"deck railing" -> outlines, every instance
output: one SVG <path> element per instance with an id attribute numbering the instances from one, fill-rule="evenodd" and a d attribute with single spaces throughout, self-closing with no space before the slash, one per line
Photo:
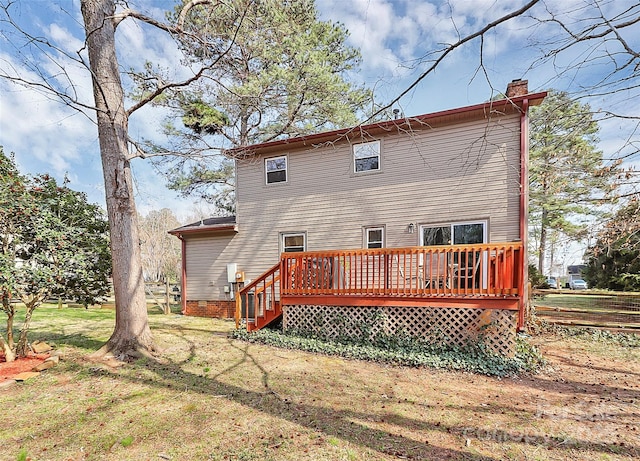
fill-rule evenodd
<path id="1" fill-rule="evenodd" d="M 313 303 L 361 303 L 365 298 L 370 305 L 374 305 L 384 298 L 409 303 L 440 299 L 443 306 L 466 300 L 503 300 L 486 304 L 489 309 L 508 302 L 508 309 L 519 309 L 519 326 L 524 323 L 522 303 L 517 300 L 522 297 L 524 290 L 522 277 L 523 249 L 521 243 L 495 243 L 487 244 L 353 250 L 338 250 L 292 253 L 282 253 L 280 262 L 240 290 L 236 297 L 236 326 L 243 317 L 249 330 L 258 329 L 276 319 L 282 314 L 281 299 L 300 302 L 300 296 Z M 459 307 L 479 305 L 464 301 Z"/>
<path id="2" fill-rule="evenodd" d="M 354 250 L 339 250 L 281 254 L 281 281 L 282 295 L 299 296 L 311 295 L 415 297 L 518 297 L 522 291 L 522 245 L 518 243 L 499 243 L 495 244 L 464 245 Z"/>
<path id="3" fill-rule="evenodd" d="M 252 329 L 260 328 L 275 318 L 280 315 L 280 273 L 281 263 L 278 263 L 268 270 L 258 278 L 242 288 L 236 295 L 236 328 L 238 328 L 240 323 L 240 319 L 244 317 L 248 327 L 252 325 Z"/>

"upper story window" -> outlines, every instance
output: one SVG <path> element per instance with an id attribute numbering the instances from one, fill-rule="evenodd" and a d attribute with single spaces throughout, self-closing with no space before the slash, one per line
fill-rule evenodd
<path id="1" fill-rule="evenodd" d="M 302 252 L 306 250 L 306 233 L 281 233 L 281 252 Z"/>
<path id="2" fill-rule="evenodd" d="M 372 141 L 353 145 L 354 163 L 354 171 L 357 172 L 376 171 L 380 170 L 380 141 Z"/>
<path id="3" fill-rule="evenodd" d="M 366 227 L 365 230 L 365 248 L 369 249 L 382 248 L 384 247 L 384 227 Z"/>
<path id="4" fill-rule="evenodd" d="M 265 163 L 266 183 L 269 184 L 283 182 L 287 182 L 287 156 L 279 156 L 265 159 Z"/>

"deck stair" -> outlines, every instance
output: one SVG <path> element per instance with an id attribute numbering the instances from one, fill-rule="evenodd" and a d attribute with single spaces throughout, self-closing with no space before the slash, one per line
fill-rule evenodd
<path id="1" fill-rule="evenodd" d="M 241 321 L 244 319 L 248 331 L 254 331 L 265 327 L 278 319 L 282 316 L 282 309 L 280 301 L 280 272 L 281 262 L 278 263 L 240 290 L 236 296 L 236 327 L 239 328 Z"/>

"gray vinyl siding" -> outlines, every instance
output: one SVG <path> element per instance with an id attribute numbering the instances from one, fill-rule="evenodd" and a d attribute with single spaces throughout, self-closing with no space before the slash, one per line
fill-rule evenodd
<path id="1" fill-rule="evenodd" d="M 186 241 L 187 280 L 187 300 L 217 300 L 230 299 L 224 292 L 224 287 L 227 283 L 227 262 L 233 262 L 230 242 L 236 237 L 229 234 L 221 236 L 208 236 L 188 237 Z"/>
<path id="2" fill-rule="evenodd" d="M 485 121 L 466 122 L 412 133 L 396 133 L 376 138 L 381 141 L 381 168 L 379 172 L 354 173 L 350 142 L 344 141 L 325 146 L 295 151 L 283 151 L 266 156 L 288 155 L 287 183 L 265 184 L 264 157 L 237 160 L 237 219 L 239 232 L 222 251 L 219 240 L 209 251 L 206 242 L 200 242 L 197 249 L 190 250 L 191 238 L 188 242 L 188 271 L 193 274 L 205 269 L 206 275 L 200 276 L 197 282 L 188 277 L 188 287 L 199 293 L 219 293 L 217 287 L 200 287 L 199 283 L 226 280 L 226 262 L 236 262 L 249 278 L 253 279 L 277 262 L 279 255 L 279 235 L 283 232 L 307 232 L 307 250 L 363 248 L 363 226 L 385 226 L 385 245 L 390 248 L 419 245 L 419 231 L 409 235 L 406 227 L 410 222 L 418 225 L 483 220 L 487 220 L 489 242 L 514 241 L 519 238 L 520 117 L 516 114 Z M 189 292 L 189 299 L 195 299 L 193 293 Z M 192 253 L 198 260 L 190 260 Z"/>

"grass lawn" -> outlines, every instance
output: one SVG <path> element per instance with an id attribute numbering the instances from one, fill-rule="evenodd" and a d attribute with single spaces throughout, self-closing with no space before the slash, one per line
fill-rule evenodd
<path id="1" fill-rule="evenodd" d="M 640 458 L 640 349 L 637 342 L 623 345 L 614 340 L 546 334 L 532 338 L 549 360 L 549 366 L 537 375 L 501 379 L 467 373 L 385 365 L 254 344 L 228 338 L 234 322 L 163 314 L 150 308 L 150 323 L 157 343 L 164 351 L 161 362 L 142 361 L 117 367 L 89 361 L 86 356 L 108 340 L 115 318 L 112 310 L 43 307 L 35 311 L 30 339 L 54 343 L 64 356 L 58 365 L 35 378 L 0 391 L 0 408 L 4 409 L 0 433 L 0 460 L 304 460 L 583 460 L 634 460 Z"/>

